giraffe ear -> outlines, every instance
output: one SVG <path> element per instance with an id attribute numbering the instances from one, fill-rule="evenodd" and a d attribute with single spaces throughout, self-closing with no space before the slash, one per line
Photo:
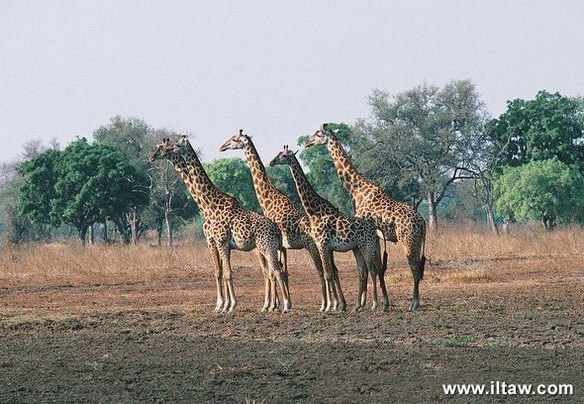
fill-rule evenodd
<path id="1" fill-rule="evenodd" d="M 298 149 L 297 151 L 293 152 L 293 155 L 296 156 L 299 151 Z"/>
<path id="2" fill-rule="evenodd" d="M 340 130 L 341 129 L 336 129 L 332 132 L 335 134 L 338 134 Z"/>

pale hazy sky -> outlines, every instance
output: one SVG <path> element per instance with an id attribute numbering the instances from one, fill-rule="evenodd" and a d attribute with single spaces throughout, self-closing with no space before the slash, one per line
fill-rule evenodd
<path id="1" fill-rule="evenodd" d="M 63 147 L 77 136 L 92 137 L 93 131 L 116 115 L 141 118 L 154 127 L 192 133 L 206 160 L 242 154 L 217 152 L 220 144 L 240 127 L 253 136 L 264 161 L 271 159 L 284 143 L 295 144 L 298 136 L 312 133 L 323 121 L 350 122 L 369 115 L 367 97 L 375 87 L 395 94 L 425 82 L 440 86 L 451 80 L 472 79 L 493 117 L 504 112 L 507 99 L 532 98 L 540 88 L 570 96 L 584 95 L 584 1 L 410 1 L 118 1 L 38 1 L 0 0 L 0 162 L 16 160 L 26 140 L 58 138 Z"/>

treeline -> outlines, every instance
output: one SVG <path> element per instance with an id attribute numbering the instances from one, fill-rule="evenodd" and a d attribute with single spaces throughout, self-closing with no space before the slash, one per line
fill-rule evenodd
<path id="1" fill-rule="evenodd" d="M 448 220 L 482 220 L 496 233 L 500 223 L 537 220 L 550 230 L 559 224 L 584 222 L 584 101 L 541 90 L 532 100 L 509 100 L 506 112 L 492 120 L 471 81 L 453 81 L 441 88 L 425 84 L 395 95 L 376 90 L 369 96 L 370 118 L 358 120 L 354 125 L 332 124 L 357 167 L 395 198 L 409 203 L 426 212 L 430 229 L 437 229 L 439 217 Z M 149 164 L 147 158 L 160 138 L 180 135 L 168 130 L 154 129 L 140 119 L 114 117 L 110 123 L 95 130 L 91 141 L 80 137 L 62 150 L 54 140 L 46 146 L 37 141 L 27 143 L 22 162 L 0 164 L 0 230 L 4 238 L 14 243 L 25 241 L 77 236 L 84 243 L 99 237 L 105 242 L 134 243 L 147 232 L 153 232 L 161 244 L 164 236 L 171 246 L 174 232 L 197 219 L 198 211 L 181 181 L 169 164 Z M 317 191 L 347 213 L 352 212 L 351 199 L 338 179 L 329 156 L 324 147 L 301 150 L 300 156 L 309 169 L 309 178 Z M 236 197 L 248 209 L 259 210 L 248 167 L 243 158 L 231 157 L 205 164 L 210 177 L 220 188 Z M 297 200 L 294 185 L 287 170 L 274 166 L 268 173 L 279 188 Z M 298 144 L 302 144 L 306 137 L 299 137 Z"/>

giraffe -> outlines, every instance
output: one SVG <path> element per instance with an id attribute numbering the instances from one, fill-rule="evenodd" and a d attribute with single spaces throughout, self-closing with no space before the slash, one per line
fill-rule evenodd
<path id="1" fill-rule="evenodd" d="M 219 149 L 222 152 L 229 150 L 243 149 L 252 175 L 254 188 L 260 205 L 265 216 L 277 224 L 282 232 L 284 249 L 306 249 L 309 253 L 317 270 L 321 287 L 321 302 L 320 311 L 325 311 L 327 302 L 326 290 L 321 259 L 317 248 L 310 234 L 310 222 L 303 210 L 298 208 L 291 199 L 275 187 L 268 175 L 255 146 L 250 136 L 244 134 L 241 128 L 238 133 L 229 138 Z M 346 304 L 340 286 L 336 287 L 341 295 L 340 310 L 346 310 Z M 287 256 L 284 255 L 284 267 L 287 267 Z M 338 309 L 334 303 L 332 309 Z"/>
<path id="2" fill-rule="evenodd" d="M 323 124 L 321 128 L 306 140 L 304 147 L 310 147 L 314 145 L 326 145 L 339 177 L 353 199 L 356 217 L 370 218 L 374 220 L 384 239 L 396 243 L 400 243 L 405 251 L 414 282 L 413 296 L 409 310 L 414 311 L 419 308 L 419 284 L 423 277 L 426 258 L 424 252 L 426 229 L 425 219 L 411 206 L 393 199 L 376 184 L 368 180 L 357 171 L 336 135 L 327 125 Z"/>
<path id="3" fill-rule="evenodd" d="M 278 284 L 284 300 L 283 312 L 289 311 L 291 306 L 288 282 L 288 274 L 282 270 L 278 255 L 282 248 L 281 234 L 277 226 L 267 218 L 254 212 L 245 210 L 235 198 L 220 191 L 210 180 L 186 136 L 183 136 L 172 142 L 166 137 L 149 158 L 150 162 L 160 159 L 168 159 L 185 183 L 190 193 L 204 215 L 203 229 L 214 265 L 217 290 L 217 302 L 215 311 L 232 312 L 237 304 L 231 272 L 230 254 L 232 249 L 247 251 L 256 250 L 264 276 L 265 298 L 262 310 L 275 309 L 276 298 L 275 289 L 275 280 Z"/>
<path id="4" fill-rule="evenodd" d="M 310 220 L 311 228 L 311 233 L 319 251 L 323 265 L 327 295 L 330 296 L 335 292 L 331 290 L 336 275 L 332 265 L 333 251 L 343 252 L 352 251 L 356 260 L 360 279 L 358 297 L 355 310 L 361 309 L 366 303 L 368 270 L 371 275 L 373 286 L 373 298 L 372 309 L 376 311 L 378 306 L 377 291 L 377 280 L 378 276 L 383 296 L 383 310 L 387 311 L 389 303 L 384 280 L 384 275 L 375 223 L 371 219 L 348 217 L 339 212 L 331 203 L 318 195 L 308 181 L 294 153 L 285 146 L 270 163 L 270 167 L 279 164 L 289 166 L 304 209 Z"/>

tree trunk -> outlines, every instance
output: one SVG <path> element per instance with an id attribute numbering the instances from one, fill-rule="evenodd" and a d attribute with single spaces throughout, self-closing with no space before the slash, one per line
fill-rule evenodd
<path id="1" fill-rule="evenodd" d="M 94 229 L 94 225 L 90 225 L 89 228 L 89 241 L 90 245 L 94 245 L 95 244 Z"/>
<path id="2" fill-rule="evenodd" d="M 84 248 L 86 244 L 86 236 L 88 228 L 88 227 L 84 225 L 78 229 L 78 233 L 81 243 L 81 244 Z"/>
<path id="3" fill-rule="evenodd" d="M 167 233 L 167 243 L 168 247 L 173 247 L 173 227 L 170 218 L 170 213 L 166 211 L 165 212 L 165 218 Z"/>
<path id="4" fill-rule="evenodd" d="M 133 245 L 137 244 L 138 240 L 138 223 L 137 214 L 135 209 L 132 209 L 132 212 L 130 213 L 130 217 L 131 237 L 131 241 Z"/>
<path id="5" fill-rule="evenodd" d="M 168 190 L 165 194 L 165 209 L 164 213 L 167 232 L 167 243 L 168 247 L 173 247 L 173 230 L 170 218 L 171 214 L 172 194 Z"/>
<path id="6" fill-rule="evenodd" d="M 437 219 L 436 204 L 432 195 L 428 195 L 427 198 L 428 207 L 429 219 L 428 228 L 429 226 L 430 231 L 434 232 L 437 231 L 438 226 Z"/>
<path id="7" fill-rule="evenodd" d="M 116 227 L 120 234 L 122 238 L 123 242 L 123 244 L 129 244 L 130 240 L 125 221 L 121 217 L 116 219 L 114 223 L 115 223 Z"/>
<path id="8" fill-rule="evenodd" d="M 487 222 L 490 229 L 493 234 L 498 235 L 499 235 L 499 231 L 494 217 L 494 213 L 492 207 L 492 206 L 487 203 L 486 210 Z"/>
<path id="9" fill-rule="evenodd" d="M 107 220 L 105 220 L 103 224 L 103 232 L 102 237 L 104 244 L 109 244 L 108 233 L 107 224 Z"/>
<path id="10" fill-rule="evenodd" d="M 541 219 L 542 223 L 545 229 L 549 231 L 553 230 L 555 227 L 555 217 L 554 215 L 550 215 L 543 213 Z"/>

